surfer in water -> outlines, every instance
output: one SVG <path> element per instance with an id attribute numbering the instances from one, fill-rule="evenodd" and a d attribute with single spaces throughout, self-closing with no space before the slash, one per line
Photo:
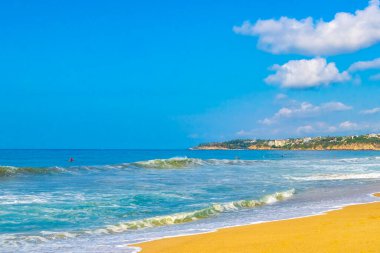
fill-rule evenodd
<path id="1" fill-rule="evenodd" d="M 74 162 L 74 158 L 70 157 L 69 162 Z"/>

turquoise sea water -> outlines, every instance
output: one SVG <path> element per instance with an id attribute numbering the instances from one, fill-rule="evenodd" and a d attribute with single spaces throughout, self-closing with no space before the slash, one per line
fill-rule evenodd
<path id="1" fill-rule="evenodd" d="M 349 204 L 375 201 L 369 194 L 380 190 L 380 153 L 358 151 L 217 151 L 163 150 L 0 150 L 0 252 L 133 252 L 138 250 L 127 246 L 131 243 L 144 241 L 162 237 L 207 232 L 218 228 L 315 214 Z M 74 157 L 74 163 L 67 162 L 70 157 Z"/>

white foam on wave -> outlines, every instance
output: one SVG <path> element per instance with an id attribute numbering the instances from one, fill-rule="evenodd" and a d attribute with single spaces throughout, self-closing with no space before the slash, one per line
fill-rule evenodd
<path id="1" fill-rule="evenodd" d="M 110 165 L 88 166 L 81 166 L 65 168 L 60 167 L 40 168 L 34 168 L 7 166 L 0 166 L 0 176 L 10 176 L 20 174 L 45 174 L 66 173 L 75 174 L 81 171 L 101 171 L 105 169 L 119 169 L 132 168 L 163 169 L 176 169 L 196 167 L 207 166 L 253 166 L 259 163 L 271 163 L 285 162 L 282 160 L 252 160 L 230 159 L 211 159 L 191 158 L 184 156 L 182 156 L 163 159 L 156 159 Z M 320 166 L 325 163 L 330 163 L 332 162 L 348 164 L 364 163 L 363 166 L 378 166 L 377 162 L 380 158 L 380 156 L 369 157 L 350 158 L 328 159 L 319 159 L 318 161 Z M 300 162 L 297 160 L 288 160 L 287 163 Z"/>
<path id="2" fill-rule="evenodd" d="M 4 177 L 18 175 L 22 174 L 37 175 L 47 174 L 60 173 L 67 172 L 64 168 L 60 167 L 49 167 L 43 168 L 25 167 L 5 166 L 0 165 L 0 177 Z"/>
<path id="3" fill-rule="evenodd" d="M 295 193 L 295 189 L 281 192 L 277 192 L 273 194 L 267 195 L 258 200 L 242 200 L 224 203 L 211 204 L 209 207 L 191 212 L 179 213 L 170 215 L 154 217 L 141 220 L 125 222 L 92 231 L 87 231 L 87 233 L 94 234 L 106 234 L 119 233 L 131 230 L 164 226 L 169 225 L 180 224 L 199 220 L 215 216 L 221 213 L 235 211 L 242 209 L 253 208 L 269 204 L 288 199 Z"/>
<path id="4" fill-rule="evenodd" d="M 4 196 L 0 196 L 0 205 L 8 205 L 27 204 L 41 204 L 46 203 L 50 200 L 48 200 L 48 196 L 38 195 L 2 195 Z"/>
<path id="5" fill-rule="evenodd" d="M 252 160 L 230 159 L 205 159 L 182 157 L 172 157 L 174 158 L 162 159 L 156 159 L 116 165 L 111 166 L 111 168 L 124 168 L 132 166 L 144 168 L 161 169 L 166 169 L 185 168 L 199 166 L 251 166 L 255 165 L 259 163 L 272 163 L 285 162 L 282 160 Z M 327 163 L 331 164 L 332 162 L 345 164 L 349 164 L 364 163 L 363 165 L 373 166 L 377 166 L 377 161 L 380 157 L 362 157 L 360 158 L 350 158 L 328 159 L 319 159 L 318 162 L 322 164 Z M 297 160 L 289 160 L 286 162 L 296 162 L 300 162 Z"/>
<path id="6" fill-rule="evenodd" d="M 12 234 L 0 235 L 0 244 L 10 247 L 17 247 L 25 244 L 44 243 L 61 239 L 79 238 L 83 235 L 98 235 L 122 233 L 130 230 L 134 230 L 172 225 L 186 223 L 215 216 L 221 213 L 237 211 L 243 209 L 253 208 L 285 200 L 293 196 L 296 190 L 292 189 L 287 191 L 279 192 L 265 196 L 258 200 L 242 200 L 230 202 L 213 204 L 205 208 L 191 212 L 172 214 L 173 215 L 160 216 L 134 221 L 124 222 L 114 225 L 110 225 L 106 227 L 93 230 L 77 231 L 64 232 L 42 231 L 38 234 L 29 235 L 17 234 Z"/>
<path id="7" fill-rule="evenodd" d="M 162 159 L 157 159 L 127 163 L 117 165 L 109 166 L 111 168 L 124 168 L 132 166 L 135 167 L 147 168 L 156 169 L 174 169 L 185 168 L 208 165 L 209 166 L 223 166 L 240 165 L 244 166 L 245 165 L 253 165 L 259 162 L 264 162 L 261 160 L 251 160 L 229 159 L 205 159 L 182 157 L 172 157 L 174 158 Z"/>
<path id="8" fill-rule="evenodd" d="M 131 163 L 130 164 L 130 165 L 138 167 L 157 169 L 170 169 L 183 168 L 195 166 L 199 166 L 204 164 L 204 160 L 195 158 L 179 157 L 172 157 L 174 158 L 164 159 L 157 159 L 142 161 Z"/>
<path id="9" fill-rule="evenodd" d="M 380 173 L 374 173 L 352 174 L 320 174 L 311 176 L 299 177 L 288 177 L 288 179 L 296 180 L 297 181 L 316 181 L 335 180 L 345 180 L 364 179 L 380 179 Z"/>
<path id="10" fill-rule="evenodd" d="M 344 163 L 359 163 L 366 162 L 364 163 L 371 162 L 375 162 L 379 160 L 380 160 L 380 156 L 369 156 L 365 157 L 357 157 L 343 158 L 325 159 L 320 159 L 317 161 L 321 162 L 330 163 L 333 161 Z"/>
<path id="11" fill-rule="evenodd" d="M 78 235 L 77 234 L 68 232 L 59 232 L 45 231 L 41 231 L 41 234 L 46 237 L 50 239 L 54 239 L 67 238 L 74 238 Z"/>

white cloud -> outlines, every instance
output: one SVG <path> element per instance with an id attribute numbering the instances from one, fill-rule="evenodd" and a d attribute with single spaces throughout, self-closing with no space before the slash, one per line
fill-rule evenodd
<path id="1" fill-rule="evenodd" d="M 380 69 L 380 58 L 376 58 L 376 59 L 369 61 L 361 61 L 354 63 L 349 67 L 348 71 L 353 72 L 366 70 L 371 69 Z"/>
<path id="2" fill-rule="evenodd" d="M 369 77 L 370 80 L 375 81 L 379 81 L 380 79 L 380 73 L 378 74 L 376 74 Z"/>
<path id="3" fill-rule="evenodd" d="M 324 122 L 317 122 L 315 123 L 298 127 L 296 130 L 296 134 L 314 134 L 318 133 L 322 134 L 331 133 L 337 132 L 338 128 L 336 126 L 330 125 Z"/>
<path id="4" fill-rule="evenodd" d="M 296 129 L 296 131 L 298 134 L 307 133 L 311 133 L 315 132 L 315 130 L 313 126 L 311 125 L 304 125 L 306 126 L 301 126 Z"/>
<path id="5" fill-rule="evenodd" d="M 349 120 L 345 121 L 330 122 L 318 121 L 309 121 L 301 123 L 301 125 L 293 124 L 289 122 L 290 124 L 283 123 L 280 125 L 267 126 L 250 130 L 243 130 L 236 132 L 234 136 L 248 138 L 246 137 L 255 138 L 288 138 L 298 136 L 334 135 L 360 134 L 369 133 L 374 133 L 379 132 L 380 128 L 380 122 L 354 122 Z"/>
<path id="6" fill-rule="evenodd" d="M 347 121 L 343 122 L 339 124 L 339 128 L 343 130 L 349 130 L 347 131 L 354 130 L 358 130 L 359 128 L 358 124 L 350 121 Z"/>
<path id="7" fill-rule="evenodd" d="M 340 102 L 332 102 L 324 103 L 318 106 L 312 104 L 308 102 L 303 102 L 291 108 L 287 107 L 283 107 L 271 117 L 259 121 L 259 123 L 266 125 L 271 125 L 277 122 L 282 119 L 287 118 L 299 118 L 312 117 L 318 115 L 322 113 L 338 111 L 346 111 L 352 109 L 352 107 L 346 105 Z"/>
<path id="8" fill-rule="evenodd" d="M 277 118 L 276 120 L 273 116 L 273 118 L 266 118 L 262 120 L 259 120 L 259 124 L 260 123 L 264 125 L 271 125 L 277 121 Z"/>
<path id="9" fill-rule="evenodd" d="M 375 114 L 380 112 L 380 107 L 376 107 L 378 108 L 367 109 L 369 110 L 364 110 L 359 113 L 367 115 Z"/>
<path id="10" fill-rule="evenodd" d="M 235 33 L 245 35 L 258 36 L 259 40 L 258 44 L 261 49 L 277 54 L 284 53 L 298 53 L 298 54 L 319 56 L 326 55 L 334 55 L 342 53 L 351 52 L 374 45 L 380 41 L 380 9 L 378 0 L 372 0 L 367 8 L 363 10 L 357 10 L 354 14 L 343 12 L 337 13 L 332 21 L 326 22 L 322 20 L 314 21 L 312 17 L 300 20 L 286 17 L 281 17 L 280 19 L 258 20 L 254 25 L 247 21 L 240 26 L 235 26 L 233 29 Z"/>
<path id="11" fill-rule="evenodd" d="M 276 71 L 276 73 L 267 77 L 265 80 L 266 83 L 271 84 L 277 84 L 285 88 L 307 88 L 316 87 L 322 85 L 327 85 L 331 83 L 342 82 L 350 79 L 349 73 L 345 72 L 340 73 L 335 64 L 336 63 L 327 63 L 325 58 L 315 58 L 310 60 L 293 60 L 286 63 L 282 65 L 276 65 L 272 66 L 272 70 Z"/>
<path id="12" fill-rule="evenodd" d="M 349 121 L 346 121 L 339 123 L 336 125 L 331 125 L 325 122 L 318 122 L 306 125 L 301 126 L 297 128 L 296 129 L 296 133 L 300 135 L 301 134 L 327 134 L 332 133 L 343 132 L 359 130 L 363 130 L 370 129 L 370 125 L 360 125 L 354 122 Z"/>
<path id="13" fill-rule="evenodd" d="M 280 93 L 276 95 L 275 99 L 278 100 L 282 100 L 288 98 L 288 96 L 286 94 Z"/>
<path id="14" fill-rule="evenodd" d="M 352 107 L 350 106 L 348 106 L 340 102 L 329 102 L 321 105 L 320 108 L 323 111 L 344 111 L 352 109 Z"/>
<path id="15" fill-rule="evenodd" d="M 237 132 L 236 131 L 235 135 L 243 137 L 253 136 L 259 132 L 256 130 L 241 130 Z"/>

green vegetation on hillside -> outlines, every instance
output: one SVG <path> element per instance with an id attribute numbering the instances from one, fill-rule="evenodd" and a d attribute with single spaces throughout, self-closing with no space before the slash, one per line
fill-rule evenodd
<path id="1" fill-rule="evenodd" d="M 354 136 L 326 137 L 302 138 L 297 138 L 281 140 L 261 140 L 243 139 L 239 139 L 223 142 L 214 142 L 201 144 L 194 149 L 206 149 L 212 147 L 215 149 L 219 148 L 222 149 L 271 149 L 292 150 L 329 149 L 380 149 L 380 134 L 369 134 L 367 135 Z"/>

